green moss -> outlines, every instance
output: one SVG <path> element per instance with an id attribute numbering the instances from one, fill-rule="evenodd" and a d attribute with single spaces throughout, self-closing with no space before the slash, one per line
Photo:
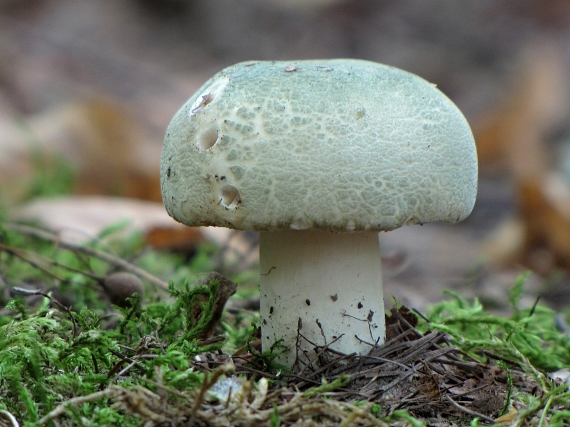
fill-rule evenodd
<path id="1" fill-rule="evenodd" d="M 169 396 L 166 401 L 172 405 L 187 405 L 187 396 L 199 392 L 213 378 L 196 370 L 193 361 L 197 355 L 209 352 L 216 357 L 221 349 L 226 356 L 243 347 L 250 353 L 249 367 L 269 373 L 274 387 L 280 386 L 281 374 L 287 370 L 275 362 L 283 349 L 280 342 L 264 353 L 258 353 L 252 344 L 256 339 L 258 314 L 243 310 L 225 314 L 218 332 L 225 339 L 209 341 L 200 337 L 210 326 L 216 301 L 218 282 L 195 285 L 198 279 L 219 265 L 218 250 L 211 244 L 201 246 L 190 262 L 181 255 L 158 253 L 145 249 L 139 236 L 116 238 L 123 226 L 110 227 L 88 246 L 110 252 L 162 277 L 171 277 L 169 292 L 147 286 L 145 301 L 133 296 L 131 307 L 124 309 L 110 306 L 96 280 L 89 275 L 101 276 L 115 268 L 105 261 L 78 251 L 66 250 L 50 242 L 8 229 L 0 229 L 2 245 L 21 251 L 25 258 L 0 250 L 0 270 L 4 281 L 10 288 L 24 282 L 43 288 L 45 296 L 35 293 L 2 301 L 5 306 L 0 323 L 0 408 L 16 415 L 21 425 L 33 426 L 62 403 L 85 397 L 81 404 L 69 404 L 58 418 L 59 425 L 105 425 L 138 426 L 143 422 L 115 404 L 118 392 L 147 393 Z M 525 309 L 520 303 L 524 288 L 524 274 L 514 284 L 509 295 L 511 314 L 505 317 L 490 314 L 477 300 L 468 301 L 455 293 L 446 292 L 449 299 L 433 306 L 428 313 L 429 322 L 417 327 L 422 330 L 439 329 L 449 334 L 457 346 L 482 360 L 492 355 L 515 362 L 536 379 L 539 392 L 531 395 L 512 387 L 511 363 L 500 362 L 508 373 L 509 395 L 503 411 L 510 409 L 509 402 L 520 405 L 516 425 L 532 422 L 546 424 L 560 426 L 567 425 L 570 394 L 565 387 L 554 384 L 545 373 L 570 365 L 570 338 L 557 331 L 553 311 L 539 304 Z M 396 411 L 386 416 L 379 405 L 372 402 L 360 402 L 352 406 L 346 404 L 345 414 L 355 413 L 357 408 L 385 424 L 420 427 L 427 424 L 404 411 Z M 340 381 L 312 388 L 302 398 L 311 400 L 311 405 L 330 403 L 331 397 L 322 398 L 322 394 L 343 386 Z M 280 404 L 268 408 L 267 424 L 276 426 L 287 424 Z M 53 303 L 55 291 L 70 298 L 73 307 L 68 310 Z M 250 288 L 240 290 L 236 298 L 250 298 L 256 292 Z M 475 427 L 482 424 L 466 416 L 461 424 Z M 256 272 L 243 272 L 240 280 L 252 281 Z M 98 396 L 104 390 L 113 390 L 114 395 Z M 327 420 L 322 414 L 310 422 Z M 24 258 L 34 259 L 34 265 Z"/>
<path id="2" fill-rule="evenodd" d="M 570 337 L 557 331 L 554 311 L 541 305 L 523 309 L 519 308 L 526 273 L 519 278 L 511 289 L 509 300 L 513 309 L 512 313 L 508 318 L 487 313 L 477 299 L 470 303 L 455 293 L 448 291 L 444 292 L 452 299 L 435 304 L 428 313 L 429 324 L 424 325 L 424 329 L 433 328 L 441 330 L 452 336 L 454 344 L 479 356 L 484 355 L 484 351 L 492 352 L 499 356 L 518 362 L 522 365 L 549 372 L 557 370 L 570 365 Z"/>

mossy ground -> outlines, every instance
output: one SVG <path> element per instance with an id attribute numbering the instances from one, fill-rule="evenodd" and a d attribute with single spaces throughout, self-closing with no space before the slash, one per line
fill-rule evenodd
<path id="1" fill-rule="evenodd" d="M 412 329 L 415 339 L 402 338 L 392 354 L 383 353 L 383 360 L 416 370 L 399 382 L 409 392 L 401 394 L 397 405 L 369 385 L 370 394 L 363 393 L 362 378 L 366 377 L 358 359 L 340 361 L 323 357 L 320 371 L 289 372 L 274 362 L 278 347 L 271 352 L 259 353 L 256 332 L 257 313 L 232 307 L 222 310 L 232 289 L 222 276 L 207 276 L 210 271 L 221 268 L 216 247 L 204 244 L 190 260 L 178 255 L 147 251 L 139 238 L 113 240 L 116 226 L 82 247 L 70 249 L 27 228 L 3 222 L 0 237 L 0 278 L 2 285 L 0 320 L 0 425 L 171 426 L 348 425 L 478 425 L 503 420 L 510 425 L 568 425 L 570 421 L 570 393 L 567 383 L 555 382 L 546 374 L 570 366 L 570 338 L 557 329 L 554 312 L 540 304 L 524 309 L 519 306 L 524 284 L 524 275 L 513 286 L 510 293 L 511 314 L 508 318 L 489 314 L 478 301 L 466 301 L 456 294 L 431 308 L 424 319 L 402 309 L 393 313 L 405 313 L 404 320 L 392 321 L 396 336 Z M 172 278 L 167 291 L 147 282 L 144 300 L 134 296 L 126 309 L 110 305 L 98 279 L 118 269 L 119 261 L 159 276 Z M 405 358 L 414 351 L 416 343 L 434 336 L 422 358 Z M 463 366 L 467 371 L 436 371 L 434 364 Z M 470 402 L 494 398 L 493 405 L 471 409 Z M 239 301 L 252 295 L 251 288 L 243 292 L 239 290 L 232 300 Z M 453 362 L 443 360 L 445 348 L 454 348 Z M 469 378 L 474 366 L 483 373 Z M 391 382 L 404 371 L 393 370 Z M 420 322 L 409 326 L 406 315 Z M 98 252 L 109 254 L 109 259 L 96 256 Z"/>

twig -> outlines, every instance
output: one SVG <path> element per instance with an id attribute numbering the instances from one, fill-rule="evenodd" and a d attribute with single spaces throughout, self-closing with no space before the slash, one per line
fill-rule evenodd
<path id="1" fill-rule="evenodd" d="M 153 385 L 158 388 L 181 398 L 188 399 L 188 396 L 185 395 L 179 391 L 175 389 L 169 388 L 160 383 L 154 381 L 142 376 L 136 376 L 137 379 Z"/>
<path id="2" fill-rule="evenodd" d="M 381 356 L 391 351 L 395 348 L 393 347 L 396 343 L 400 343 L 401 346 L 405 346 L 410 341 L 404 341 L 408 336 L 414 334 L 414 330 L 408 329 L 397 336 L 384 343 L 382 346 L 372 349 L 368 355 Z"/>
<path id="3" fill-rule="evenodd" d="M 0 243 L 0 250 L 3 250 L 13 255 L 18 257 L 32 266 L 49 275 L 61 281 L 65 281 L 42 267 L 34 260 L 23 255 L 23 254 L 30 255 L 41 261 L 53 266 L 62 268 L 69 271 L 83 275 L 97 281 L 102 281 L 103 278 L 94 274 L 66 265 L 37 253 L 32 251 L 7 246 Z"/>
<path id="4" fill-rule="evenodd" d="M 495 354 L 487 350 L 483 350 L 482 353 L 489 358 L 492 359 L 508 363 L 519 368 L 520 369 L 522 368 L 519 362 L 517 362 Z"/>
<path id="5" fill-rule="evenodd" d="M 322 347 L 315 355 L 312 359 L 309 359 L 309 363 L 299 372 L 299 375 L 302 375 L 307 368 L 312 366 L 319 358 L 322 355 L 329 350 L 329 347 L 345 335 L 341 333 L 341 335 L 337 337 L 331 342 Z M 309 376 L 314 376 L 325 370 L 330 364 L 325 366 L 318 369 Z M 309 340 L 304 336 L 298 332 L 298 335 L 304 339 L 316 348 L 319 348 L 319 346 Z M 347 355 L 342 354 L 343 357 Z"/>
<path id="6" fill-rule="evenodd" d="M 418 331 L 401 315 L 397 309 L 393 308 L 391 311 L 392 315 L 395 316 L 400 323 L 405 326 L 409 329 L 413 330 L 415 335 L 419 338 L 423 337 L 423 334 L 422 334 Z"/>
<path id="7" fill-rule="evenodd" d="M 466 396 L 475 392 L 481 390 L 490 386 L 492 384 L 488 383 L 483 385 L 467 391 L 463 393 L 454 395 L 456 398 Z M 458 387 L 458 385 L 454 385 L 448 388 L 444 391 L 448 391 L 454 388 Z"/>
<path id="8" fill-rule="evenodd" d="M 44 424 L 53 419 L 65 413 L 68 407 L 72 405 L 78 405 L 96 400 L 100 398 L 107 397 L 112 394 L 113 390 L 112 388 L 108 388 L 108 389 L 90 394 L 89 395 L 76 397 L 71 399 L 66 402 L 59 405 L 53 410 L 47 414 L 38 421 L 39 424 Z"/>
<path id="9" fill-rule="evenodd" d="M 402 375 L 399 376 L 395 379 L 389 383 L 382 387 L 379 387 L 377 391 L 384 393 L 386 392 L 398 384 L 405 379 L 406 379 L 417 371 L 415 366 L 411 366 L 411 369 L 407 372 Z"/>
<path id="10" fill-rule="evenodd" d="M 410 309 L 417 315 L 421 317 L 427 324 L 431 323 L 431 321 L 424 315 L 418 310 L 414 308 Z"/>
<path id="11" fill-rule="evenodd" d="M 14 416 L 14 415 L 9 412 L 5 410 L 0 410 L 0 414 L 6 418 L 10 421 L 12 426 L 15 427 L 19 427 L 19 424 L 17 420 Z"/>
<path id="12" fill-rule="evenodd" d="M 407 350 L 399 354 L 399 360 L 401 363 L 405 363 L 411 360 L 415 360 L 418 355 L 424 354 L 430 347 L 434 346 L 439 334 L 436 332 L 430 332 L 421 338 L 413 342 L 413 346 Z M 435 349 L 438 349 L 437 345 Z"/>
<path id="13" fill-rule="evenodd" d="M 364 340 L 359 337 L 357 336 L 359 335 L 354 335 L 354 336 L 359 342 L 367 345 L 373 348 L 377 347 L 377 344 L 374 344 Z"/>
<path id="14" fill-rule="evenodd" d="M 125 356 L 118 352 L 112 349 L 108 349 L 112 354 L 121 359 L 108 373 L 107 376 L 110 379 L 113 374 L 115 376 L 113 380 L 117 379 L 120 375 L 124 374 L 125 369 L 122 369 L 122 367 L 125 363 L 129 363 L 128 368 L 134 366 L 144 372 L 145 370 L 139 363 L 138 365 L 138 360 L 144 358 L 145 355 L 137 356 L 139 357 L 132 358 Z M 115 375 L 116 371 L 119 371 L 119 373 Z"/>
<path id="15" fill-rule="evenodd" d="M 456 402 L 447 395 L 445 397 L 453 406 L 462 411 L 472 416 L 480 418 L 488 422 L 495 424 L 495 420 L 482 414 L 476 412 L 464 407 Z"/>
<path id="16" fill-rule="evenodd" d="M 20 249 L 7 246 L 0 243 L 0 250 L 4 251 L 18 258 L 27 263 L 34 268 L 42 272 L 59 281 L 63 282 L 65 281 L 55 274 L 36 263 L 35 261 L 28 258 L 21 253 L 26 251 Z"/>
<path id="17" fill-rule="evenodd" d="M 137 360 L 133 361 L 119 372 L 113 379 L 114 380 L 118 379 L 119 377 L 123 375 L 130 370 L 133 366 L 137 365 Z"/>
<path id="18" fill-rule="evenodd" d="M 399 366 L 403 368 L 407 371 L 407 370 L 411 369 L 411 367 L 407 365 L 397 362 L 397 361 L 384 358 L 375 356 L 371 356 L 369 355 L 367 356 L 361 356 L 361 358 L 371 359 L 380 361 L 386 363 L 394 364 Z M 375 367 L 371 369 L 377 369 L 376 365 Z M 368 371 L 363 371 L 366 372 Z"/>
<path id="19" fill-rule="evenodd" d="M 278 376 L 273 375 L 247 366 L 236 366 L 236 372 L 239 373 L 247 372 L 251 373 L 270 379 L 274 380 L 278 380 L 288 378 L 296 379 L 305 383 L 318 386 L 319 385 L 323 385 L 321 381 L 312 380 L 308 378 L 302 377 L 297 374 L 289 373 L 282 373 Z M 346 390 L 342 388 L 337 389 L 343 393 L 341 394 L 356 396 L 362 399 L 369 398 L 365 395 L 351 390 Z M 212 361 L 208 363 L 222 365 L 227 362 Z M 291 393 L 295 394 L 298 392 L 293 392 Z M 196 364 L 195 361 L 191 363 Z"/>
<path id="20" fill-rule="evenodd" d="M 230 364 L 226 364 L 219 367 L 211 373 L 205 372 L 203 382 L 197 395 L 190 411 L 191 416 L 195 417 L 196 413 L 200 407 L 204 399 L 206 393 L 218 380 L 222 375 L 226 375 L 234 371 L 235 371 L 235 366 Z"/>
<path id="21" fill-rule="evenodd" d="M 115 266 L 130 272 L 165 290 L 168 290 L 168 283 L 165 282 L 142 269 L 114 255 L 78 244 L 62 241 L 57 234 L 32 227 L 10 223 L 5 223 L 4 228 L 36 237 L 40 239 L 56 243 L 61 247 L 73 251 L 79 251 L 98 258 Z"/>
<path id="22" fill-rule="evenodd" d="M 432 360 L 432 362 L 437 363 L 448 365 L 456 366 L 462 368 L 477 372 L 479 374 L 483 373 L 483 371 L 479 366 L 472 364 L 474 363 L 465 362 L 454 360 L 448 360 L 436 358 Z M 451 355 L 445 354 L 449 357 Z"/>

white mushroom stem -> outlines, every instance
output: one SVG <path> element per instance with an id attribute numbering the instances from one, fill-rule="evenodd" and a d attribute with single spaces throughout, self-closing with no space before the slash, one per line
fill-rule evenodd
<path id="1" fill-rule="evenodd" d="M 262 232 L 260 236 L 260 267 L 261 271 L 260 290 L 262 347 L 265 352 L 280 338 L 289 349 L 280 359 L 281 363 L 292 366 L 297 356 L 305 364 L 315 358 L 314 345 L 331 344 L 330 348 L 346 353 L 366 354 L 371 348 L 369 343 L 380 344 L 384 342 L 385 330 L 383 292 L 378 236 L 376 232 L 335 233 L 319 231 L 288 231 Z"/>

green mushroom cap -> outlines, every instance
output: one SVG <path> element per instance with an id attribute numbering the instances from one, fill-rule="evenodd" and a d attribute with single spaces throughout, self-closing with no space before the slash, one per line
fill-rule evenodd
<path id="1" fill-rule="evenodd" d="M 236 64 L 217 73 L 177 112 L 168 128 L 163 147 L 161 167 L 161 185 L 164 203 L 169 214 L 177 220 L 191 226 L 220 226 L 243 230 L 268 231 L 286 229 L 312 229 L 334 231 L 391 230 L 404 225 L 437 221 L 456 222 L 468 217 L 475 202 L 477 187 L 477 160 L 475 144 L 469 125 L 457 107 L 432 84 L 415 75 L 389 66 L 361 60 L 337 59 L 283 62 L 248 62 Z"/>

